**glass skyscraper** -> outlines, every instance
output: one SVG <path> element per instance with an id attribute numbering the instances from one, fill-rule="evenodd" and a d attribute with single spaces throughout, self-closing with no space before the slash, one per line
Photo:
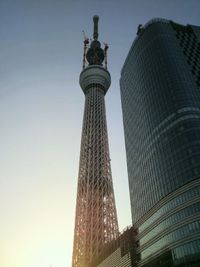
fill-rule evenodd
<path id="1" fill-rule="evenodd" d="M 127 160 L 133 225 L 137 226 L 138 232 L 137 242 L 140 259 L 138 265 L 147 267 L 190 266 L 195 267 L 200 266 L 200 27 L 191 25 L 181 25 L 165 19 L 153 19 L 144 26 L 140 25 L 135 39 L 122 69 L 120 82 Z"/>

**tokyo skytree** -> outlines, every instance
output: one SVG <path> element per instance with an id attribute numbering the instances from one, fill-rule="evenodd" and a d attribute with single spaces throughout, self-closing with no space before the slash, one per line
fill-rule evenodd
<path id="1" fill-rule="evenodd" d="M 107 52 L 108 46 L 106 43 L 104 49 L 101 48 L 101 44 L 98 40 L 98 16 L 93 16 L 94 26 L 93 40 L 91 41 L 85 37 L 84 44 L 83 69 L 80 75 L 80 85 L 85 95 L 85 104 L 82 133 L 78 182 L 76 206 L 76 211 L 74 235 L 73 255 L 72 260 L 72 267 L 87 267 L 92 260 L 99 256 L 104 245 L 117 238 L 119 233 L 118 226 L 113 187 L 109 152 L 107 128 L 106 122 L 105 101 L 104 97 L 111 83 L 111 79 L 110 74 L 107 69 Z"/>

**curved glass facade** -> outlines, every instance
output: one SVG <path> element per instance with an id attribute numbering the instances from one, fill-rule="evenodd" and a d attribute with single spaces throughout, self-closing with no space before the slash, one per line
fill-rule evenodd
<path id="1" fill-rule="evenodd" d="M 124 126 L 131 202 L 132 216 L 133 223 L 138 227 L 138 251 L 141 256 L 140 266 L 149 266 L 150 262 L 163 253 L 169 252 L 171 259 L 168 264 L 181 264 L 181 260 L 175 261 L 173 249 L 183 246 L 192 242 L 191 238 L 199 240 L 200 230 L 196 225 L 200 219 L 200 84 L 200 27 L 187 25 L 187 26 L 180 25 L 173 22 L 161 19 L 156 19 L 148 23 L 141 29 L 132 46 L 122 69 L 120 83 Z"/>
<path id="2" fill-rule="evenodd" d="M 193 215 L 198 216 L 200 215 L 200 202 L 198 202 L 194 204 L 180 210 L 181 211 L 176 212 L 172 215 L 167 218 L 157 225 L 147 234 L 142 238 L 141 237 L 140 244 L 141 246 L 145 244 L 147 242 L 161 233 L 165 230 L 179 222 Z"/>
<path id="3" fill-rule="evenodd" d="M 182 208 L 184 204 L 194 199 L 198 199 L 196 200 L 199 201 L 200 191 L 200 186 L 198 186 L 193 188 L 192 188 L 174 198 L 170 200 L 160 208 L 142 224 L 140 225 L 138 229 L 139 233 L 140 233 L 144 230 L 149 226 L 155 222 L 159 220 L 158 219 L 165 215 L 171 211 L 172 211 L 179 205 L 181 205 Z"/>
<path id="4" fill-rule="evenodd" d="M 161 238 L 146 249 L 141 253 L 141 259 L 145 259 L 146 258 L 158 250 L 159 247 L 159 250 L 167 246 L 175 241 L 177 241 L 186 237 L 189 235 L 194 235 L 195 238 L 196 232 L 197 234 L 200 230 L 200 221 L 195 221 L 193 222 L 184 226 L 173 231 Z"/>

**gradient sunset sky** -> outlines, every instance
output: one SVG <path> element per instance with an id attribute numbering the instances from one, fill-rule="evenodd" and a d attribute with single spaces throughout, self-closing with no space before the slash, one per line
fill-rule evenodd
<path id="1" fill-rule="evenodd" d="M 109 44 L 108 57 L 108 66 L 112 79 L 112 85 L 106 96 L 106 108 L 112 172 L 120 230 L 131 224 L 130 207 L 123 127 L 119 85 L 120 71 L 130 47 L 136 34 L 138 24 L 143 24 L 155 17 L 161 17 L 174 20 L 178 23 L 200 25 L 200 0 L 125 0 L 121 1 L 113 0 L 64 0 L 0 0 L 0 178 L 0 267 L 62 267 L 71 267 L 76 194 L 84 100 L 84 96 L 79 86 L 79 75 L 82 67 L 83 41 L 82 30 L 84 29 L 88 37 L 92 37 L 93 24 L 92 17 L 96 14 L 100 16 L 99 27 L 99 40 Z"/>

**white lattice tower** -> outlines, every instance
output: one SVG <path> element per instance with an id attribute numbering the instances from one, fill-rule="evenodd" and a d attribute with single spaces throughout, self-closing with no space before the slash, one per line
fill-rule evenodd
<path id="1" fill-rule="evenodd" d="M 72 263 L 72 267 L 87 267 L 92 260 L 99 256 L 104 245 L 114 239 L 118 237 L 118 226 L 113 187 L 110 162 L 107 131 L 105 105 L 104 97 L 111 83 L 110 74 L 102 65 L 104 58 L 101 49 L 97 40 L 98 36 L 97 27 L 98 16 L 94 16 L 94 40 L 91 44 L 86 56 L 89 64 L 80 74 L 80 84 L 85 96 L 85 105 L 82 134 L 79 173 L 77 195 L 73 253 Z M 97 33 L 95 36 L 95 28 Z"/>

